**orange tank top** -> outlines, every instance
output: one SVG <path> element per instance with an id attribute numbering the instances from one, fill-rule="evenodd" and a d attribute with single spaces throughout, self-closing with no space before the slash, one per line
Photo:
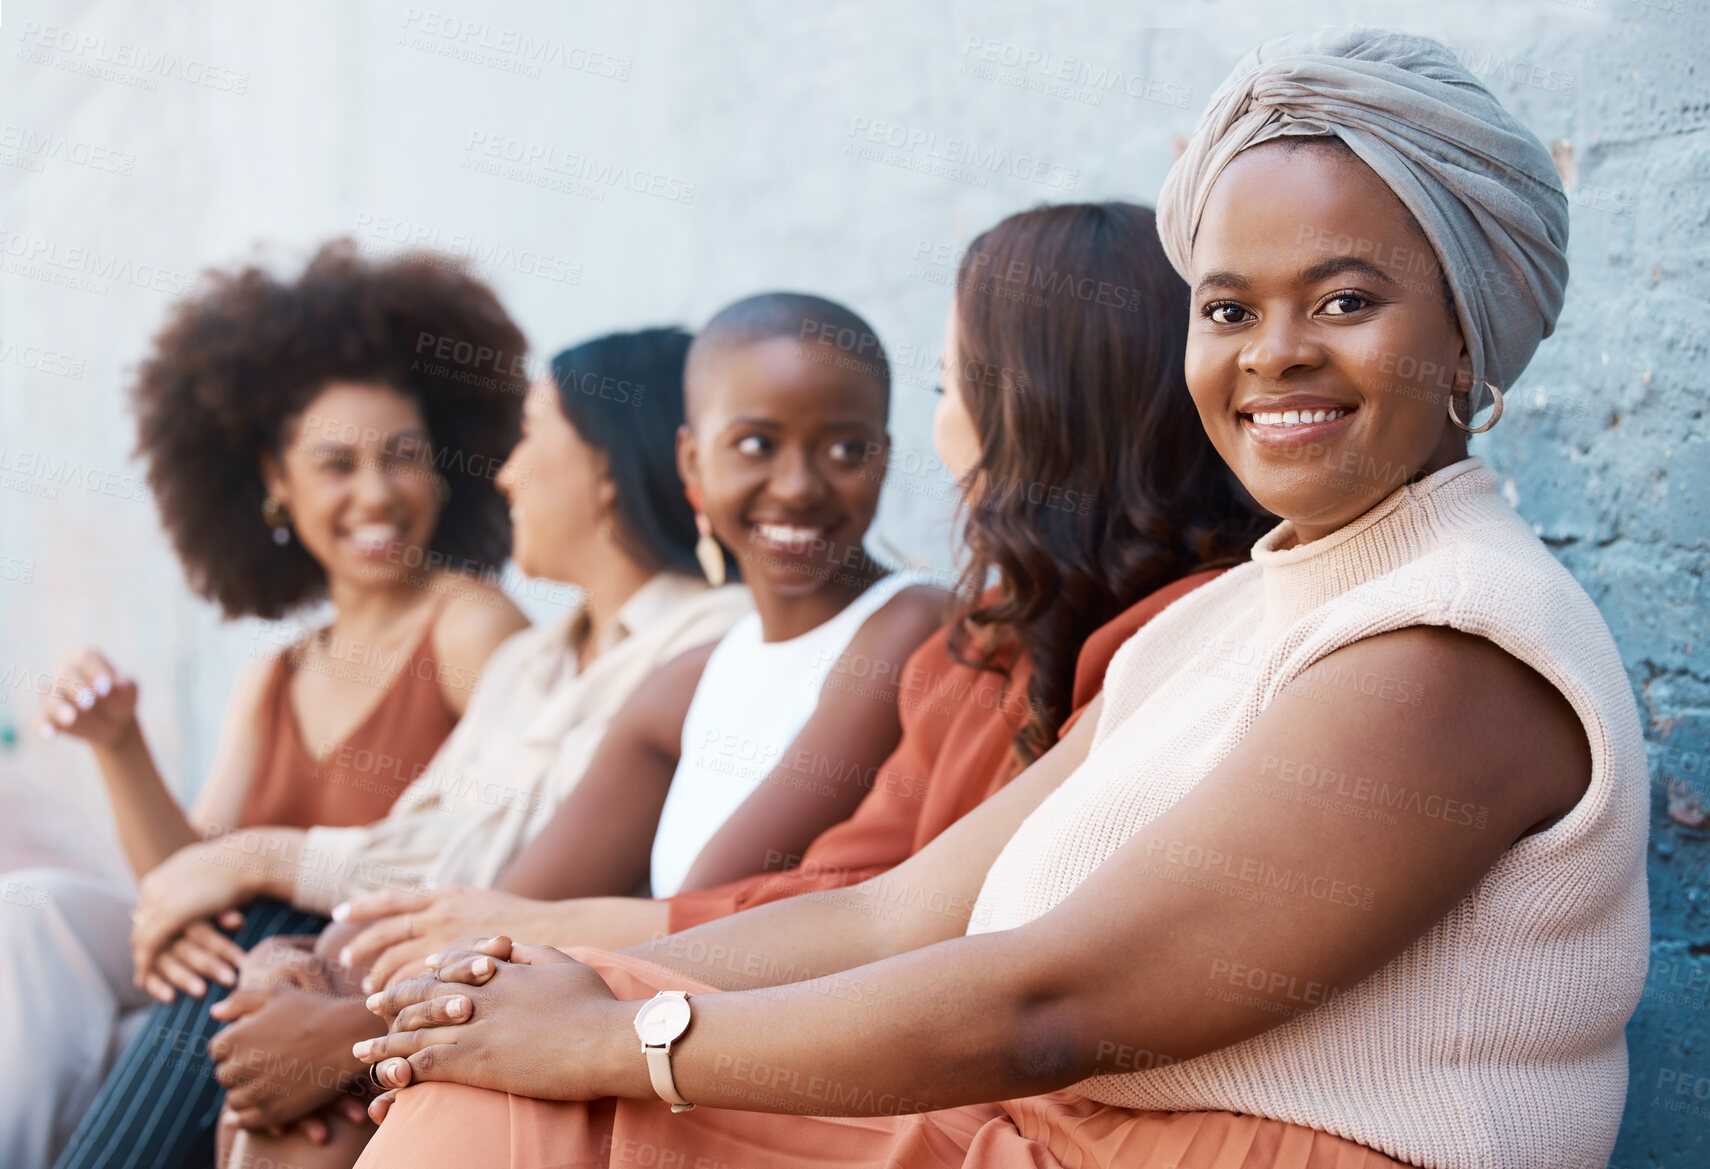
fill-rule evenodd
<path id="1" fill-rule="evenodd" d="M 241 826 L 339 827 L 363 825 L 381 819 L 412 780 L 422 774 L 458 719 L 442 694 L 431 639 L 435 621 L 430 619 L 427 629 L 373 710 L 342 742 L 318 759 L 304 742 L 290 701 L 291 651 L 278 655 L 260 703 L 261 743 L 257 767 L 240 816 Z"/>

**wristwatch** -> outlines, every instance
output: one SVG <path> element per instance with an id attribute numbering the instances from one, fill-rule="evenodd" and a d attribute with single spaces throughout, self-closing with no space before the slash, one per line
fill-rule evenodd
<path id="1" fill-rule="evenodd" d="M 691 1016 L 687 991 L 662 991 L 643 1004 L 635 1019 L 635 1029 L 643 1044 L 651 1083 L 657 1095 L 670 1104 L 674 1113 L 686 1111 L 695 1107 L 677 1092 L 670 1062 L 670 1046 L 685 1033 L 690 1024 Z"/>

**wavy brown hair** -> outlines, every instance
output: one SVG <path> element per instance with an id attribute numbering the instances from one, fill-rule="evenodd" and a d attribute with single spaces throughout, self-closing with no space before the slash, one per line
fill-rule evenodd
<path id="1" fill-rule="evenodd" d="M 431 561 L 478 573 L 496 571 L 510 554 L 507 509 L 492 477 L 519 436 L 526 341 L 487 285 L 439 255 L 407 254 L 387 259 L 364 258 L 348 240 L 323 245 L 295 280 L 282 280 L 257 267 L 203 274 L 201 294 L 175 307 L 142 365 L 132 393 L 139 418 L 139 449 L 163 522 L 193 588 L 232 617 L 251 615 L 272 619 L 325 595 L 326 572 L 296 541 L 278 547 L 262 517 L 261 455 L 281 452 L 288 424 L 332 381 L 383 385 L 414 400 L 428 429 L 435 468 L 451 489 L 432 538 Z"/>
<path id="2" fill-rule="evenodd" d="M 1189 291 L 1165 258 L 1151 209 L 1113 202 L 1045 207 L 1013 215 L 973 240 L 959 264 L 954 314 L 958 351 L 957 384 L 978 433 L 982 453 L 964 481 L 964 541 L 971 554 L 959 587 L 962 600 L 950 647 L 963 661 L 1006 672 L 1016 650 L 1031 659 L 1026 720 L 1015 737 L 1017 756 L 1027 764 L 1048 750 L 1071 709 L 1076 658 L 1089 634 L 1153 591 L 1200 569 L 1238 563 L 1271 521 L 1249 499 L 1210 445 L 1186 387 L 1183 364 L 1189 309 Z"/>

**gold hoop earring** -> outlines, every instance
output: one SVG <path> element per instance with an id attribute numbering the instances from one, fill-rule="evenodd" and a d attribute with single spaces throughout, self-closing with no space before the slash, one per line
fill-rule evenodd
<path id="1" fill-rule="evenodd" d="M 289 543 L 291 536 L 289 525 L 289 512 L 283 502 L 270 494 L 264 499 L 261 510 L 264 521 L 271 529 L 272 540 L 276 545 L 283 546 Z"/>
<path id="2" fill-rule="evenodd" d="M 1482 434 L 1494 427 L 1502 415 L 1504 407 L 1503 392 L 1495 384 L 1483 379 L 1476 379 L 1468 391 L 1470 407 L 1472 390 L 1481 385 L 1487 386 L 1493 397 L 1493 408 L 1490 418 L 1484 423 L 1476 427 L 1462 421 L 1455 411 L 1454 394 L 1450 394 L 1447 401 L 1447 410 L 1449 418 L 1454 425 L 1468 434 Z"/>
<path id="3" fill-rule="evenodd" d="M 696 511 L 695 518 L 698 537 L 694 550 L 702 570 L 710 586 L 717 588 L 723 585 L 726 579 L 725 551 L 713 532 L 710 523 L 704 513 Z"/>

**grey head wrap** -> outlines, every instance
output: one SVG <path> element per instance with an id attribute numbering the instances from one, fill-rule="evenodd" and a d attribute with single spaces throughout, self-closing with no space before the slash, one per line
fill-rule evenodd
<path id="1" fill-rule="evenodd" d="M 1189 279 L 1191 248 L 1212 184 L 1235 155 L 1251 146 L 1285 136 L 1337 136 L 1395 192 L 1423 229 L 1447 277 L 1475 376 L 1508 389 L 1556 323 L 1567 278 L 1568 205 L 1548 149 L 1440 44 L 1427 38 L 1375 29 L 1341 29 L 1283 36 L 1264 42 L 1244 57 L 1212 97 L 1187 148 L 1165 181 L 1158 207 L 1159 230 L 1166 253 L 1183 279 Z"/>

